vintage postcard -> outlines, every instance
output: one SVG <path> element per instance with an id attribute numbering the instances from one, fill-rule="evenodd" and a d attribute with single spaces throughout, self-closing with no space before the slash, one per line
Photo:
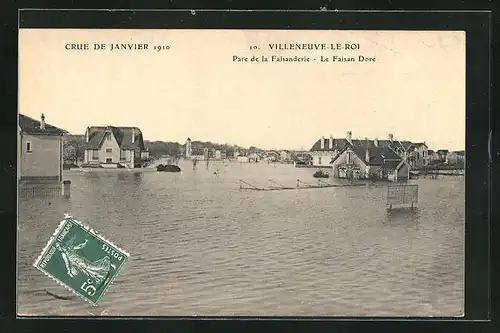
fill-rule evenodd
<path id="1" fill-rule="evenodd" d="M 379 316 L 460 317 L 464 315 L 465 143 L 465 35 L 464 31 L 210 30 L 19 29 L 19 97 L 18 152 L 19 203 L 17 300 L 19 315 L 174 316 Z"/>

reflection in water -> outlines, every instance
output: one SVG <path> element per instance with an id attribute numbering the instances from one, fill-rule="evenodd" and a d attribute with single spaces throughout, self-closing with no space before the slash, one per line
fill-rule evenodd
<path id="1" fill-rule="evenodd" d="M 387 211 L 386 215 L 386 219 L 383 220 L 382 224 L 386 226 L 400 226 L 410 228 L 417 226 L 419 224 L 419 220 L 421 215 L 419 209 L 398 208 L 394 208 Z"/>
<path id="2" fill-rule="evenodd" d="M 93 309 L 84 302 L 56 300 L 43 290 L 64 296 L 70 294 L 31 266 L 66 212 L 80 219 L 108 239 L 129 252 L 131 256 L 100 304 L 101 312 L 110 315 L 239 315 L 243 316 L 288 315 L 304 316 L 321 315 L 454 316 L 463 313 L 464 225 L 464 182 L 453 178 L 434 180 L 419 179 L 419 210 L 412 212 L 386 212 L 386 187 L 382 185 L 353 188 L 333 188 L 261 192 L 239 190 L 238 180 L 242 179 L 258 186 L 266 186 L 269 178 L 282 185 L 294 187 L 297 179 L 313 183 L 312 173 L 316 170 L 289 166 L 272 167 L 266 164 L 229 164 L 223 168 L 219 165 L 193 170 L 191 164 L 181 165 L 182 173 L 132 172 L 69 173 L 64 177 L 72 181 L 72 196 L 69 200 L 55 199 L 50 206 L 45 200 L 21 199 L 19 217 L 18 306 L 21 314 L 56 315 L 86 315 Z M 214 178 L 213 172 L 218 166 L 224 171 Z"/>

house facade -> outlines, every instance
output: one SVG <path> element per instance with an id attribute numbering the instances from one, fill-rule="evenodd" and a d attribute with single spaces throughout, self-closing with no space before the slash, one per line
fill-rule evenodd
<path id="1" fill-rule="evenodd" d="M 63 159 L 63 136 L 67 131 L 45 123 L 45 117 L 43 113 L 41 116 L 41 121 L 19 114 L 18 121 L 18 179 L 20 183 L 57 183 L 62 181 Z"/>
<path id="2" fill-rule="evenodd" d="M 140 168 L 143 161 L 149 158 L 149 153 L 145 147 L 142 132 L 136 127 L 94 126 L 86 128 L 85 137 L 85 143 L 84 164 L 87 166 L 97 166 L 111 168 L 123 167 L 130 168 Z"/>
<path id="3" fill-rule="evenodd" d="M 437 150 L 437 154 L 439 158 L 439 161 L 444 163 L 445 162 L 446 162 L 447 155 L 449 154 L 449 150 L 443 149 L 439 150 Z"/>
<path id="4" fill-rule="evenodd" d="M 453 151 L 455 152 L 451 152 L 446 155 L 446 164 L 453 165 L 463 165 L 465 162 L 465 151 Z"/>
<path id="5" fill-rule="evenodd" d="M 261 158 L 262 157 L 258 154 L 254 152 L 248 155 L 248 162 L 253 163 L 251 162 L 255 163 L 260 162 Z"/>
<path id="6" fill-rule="evenodd" d="M 381 179 L 395 181 L 404 180 L 408 180 L 410 167 L 407 162 L 400 157 L 391 149 L 387 147 L 362 147 L 346 146 L 332 161 L 333 176 L 336 178 L 347 179 Z"/>
<path id="7" fill-rule="evenodd" d="M 292 160 L 292 152 L 288 150 L 282 150 L 280 153 L 280 161 L 283 162 L 291 162 Z"/>
<path id="8" fill-rule="evenodd" d="M 347 147 L 389 148 L 398 155 L 401 159 L 405 160 L 410 167 L 415 168 L 428 164 L 427 146 L 423 143 L 413 143 L 409 141 L 395 140 L 393 134 L 388 134 L 388 140 L 380 140 L 376 137 L 374 140 L 364 139 L 352 139 L 352 131 L 348 131 L 345 138 L 334 138 L 331 134 L 329 138 L 322 137 L 314 143 L 310 151 L 312 158 L 312 165 L 316 167 L 331 167 L 332 161 L 336 158 L 339 153 Z"/>

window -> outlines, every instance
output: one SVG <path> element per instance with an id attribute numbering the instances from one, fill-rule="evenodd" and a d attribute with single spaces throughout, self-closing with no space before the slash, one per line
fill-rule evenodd
<path id="1" fill-rule="evenodd" d="M 321 166 L 322 162 L 322 157 L 319 157 L 318 160 L 318 164 L 320 164 Z"/>
<path id="2" fill-rule="evenodd" d="M 106 158 L 106 163 L 112 163 L 112 159 L 110 158 Z"/>
<path id="3" fill-rule="evenodd" d="M 97 150 L 93 150 L 92 153 L 92 159 L 94 160 L 98 160 L 99 156 L 99 151 Z"/>
<path id="4" fill-rule="evenodd" d="M 347 152 L 347 164 L 350 164 L 352 161 L 352 152 Z"/>
<path id="5" fill-rule="evenodd" d="M 112 148 L 106 148 L 106 153 L 112 153 Z"/>
<path id="6" fill-rule="evenodd" d="M 111 133 L 107 132 L 106 135 L 106 140 L 111 140 Z"/>
<path id="7" fill-rule="evenodd" d="M 120 153 L 120 159 L 122 160 L 126 160 L 126 157 L 127 155 L 125 150 L 121 150 Z"/>
<path id="8" fill-rule="evenodd" d="M 26 152 L 32 152 L 32 146 L 31 142 L 26 142 Z"/>

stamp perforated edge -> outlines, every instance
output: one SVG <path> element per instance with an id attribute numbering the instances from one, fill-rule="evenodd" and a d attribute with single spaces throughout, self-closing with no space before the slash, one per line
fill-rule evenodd
<path id="1" fill-rule="evenodd" d="M 81 222 L 72 217 L 67 217 L 60 222 L 58 226 L 33 264 L 36 269 L 40 271 L 60 285 L 74 294 L 78 296 L 88 303 L 95 307 L 99 305 L 98 304 L 103 297 L 104 296 L 118 274 L 115 274 L 109 282 L 95 303 L 90 300 L 79 293 L 71 287 L 67 285 L 39 267 L 38 265 L 48 249 L 52 244 L 63 227 L 68 221 L 73 222 L 88 232 L 95 237 L 104 242 L 110 245 L 119 251 L 122 252 L 125 257 L 125 259 L 119 267 L 120 270 L 121 268 L 130 257 L 130 254 L 126 251 L 122 249 L 96 232 L 94 229 L 87 226 Z"/>

